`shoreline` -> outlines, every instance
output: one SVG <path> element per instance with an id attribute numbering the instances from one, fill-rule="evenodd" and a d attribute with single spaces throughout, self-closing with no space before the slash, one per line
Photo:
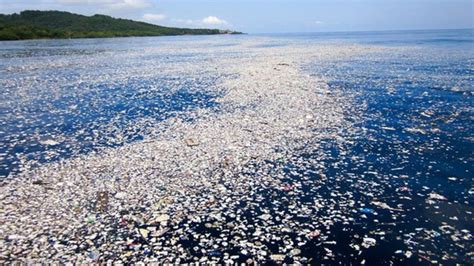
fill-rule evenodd
<path id="1" fill-rule="evenodd" d="M 162 35 L 141 35 L 119 36 L 113 36 L 99 37 L 101 36 L 93 37 L 81 37 L 65 38 L 67 37 L 61 38 L 45 38 L 11 39 L 0 39 L 1 42 L 27 41 L 31 41 L 54 40 L 80 40 L 84 39 L 87 40 L 106 39 L 129 38 L 163 37 L 176 37 L 199 36 L 211 36 L 234 35 L 248 35 L 247 33 L 243 33 L 237 32 L 235 33 L 224 33 L 202 34 L 184 34 Z"/>

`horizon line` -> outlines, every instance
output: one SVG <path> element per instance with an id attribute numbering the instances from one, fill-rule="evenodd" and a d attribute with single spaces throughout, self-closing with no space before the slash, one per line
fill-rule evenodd
<path id="1" fill-rule="evenodd" d="M 461 30 L 474 30 L 474 27 L 470 28 L 432 28 L 410 29 L 388 29 L 366 30 L 339 30 L 317 31 L 300 31 L 290 32 L 286 31 L 278 32 L 260 32 L 246 33 L 249 35 L 276 34 L 300 34 L 323 33 L 362 33 L 389 32 L 393 32 L 414 31 L 412 32 L 419 31 L 434 31 Z"/>

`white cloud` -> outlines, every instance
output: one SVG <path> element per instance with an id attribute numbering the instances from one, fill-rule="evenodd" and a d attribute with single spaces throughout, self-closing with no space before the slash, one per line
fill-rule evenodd
<path id="1" fill-rule="evenodd" d="M 210 25 L 224 25 L 228 24 L 228 22 L 215 16 L 209 16 L 207 17 L 202 19 L 201 21 L 203 24 Z"/>
<path id="2" fill-rule="evenodd" d="M 74 5 L 79 4 L 89 4 L 87 5 L 93 4 L 97 5 L 110 4 L 117 2 L 119 2 L 122 0 L 51 0 L 53 1 L 48 1 L 49 3 L 56 4 Z"/>
<path id="3" fill-rule="evenodd" d="M 167 17 L 163 14 L 147 13 L 143 15 L 143 19 L 147 21 L 160 21 L 165 19 Z"/>
<path id="4" fill-rule="evenodd" d="M 209 16 L 204 18 L 195 20 L 189 19 L 172 19 L 171 21 L 178 24 L 192 26 L 203 27 L 212 26 L 216 27 L 225 25 L 228 26 L 230 25 L 227 21 L 219 18 L 215 16 Z"/>
<path id="5" fill-rule="evenodd" d="M 118 0 L 111 4 L 107 4 L 108 7 L 114 9 L 125 9 L 129 8 L 138 9 L 142 9 L 147 8 L 152 6 L 152 4 L 150 1 L 146 0 Z"/>
<path id="6" fill-rule="evenodd" d="M 319 25 L 326 24 L 324 23 L 326 22 L 322 21 L 317 20 L 316 22 L 315 20 L 315 24 Z"/>

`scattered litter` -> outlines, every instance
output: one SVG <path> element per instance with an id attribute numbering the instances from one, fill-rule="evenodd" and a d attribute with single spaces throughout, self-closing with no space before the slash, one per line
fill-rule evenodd
<path id="1" fill-rule="evenodd" d="M 185 138 L 185 143 L 186 141 L 187 146 L 191 147 L 198 146 L 199 144 L 199 142 L 194 138 L 187 138 L 186 140 Z"/>
<path id="2" fill-rule="evenodd" d="M 363 238 L 363 241 L 361 245 L 365 248 L 368 248 L 376 245 L 376 239 L 372 238 Z"/>
<path id="3" fill-rule="evenodd" d="M 139 228 L 139 232 L 141 236 L 145 239 L 147 239 L 150 232 L 151 231 L 149 231 L 145 229 L 141 228 L 140 230 Z"/>
<path id="4" fill-rule="evenodd" d="M 294 44 L 269 49 L 257 48 L 253 45 L 267 42 L 263 40 L 243 40 L 241 44 L 219 46 L 223 40 L 189 41 L 147 45 L 116 50 L 113 45 L 94 44 L 92 48 L 71 42 L 71 46 L 79 45 L 80 49 L 42 49 L 40 44 L 27 53 L 71 53 L 66 56 L 4 57 L 2 63 L 13 66 L 0 78 L 2 99 L 8 113 L 0 117 L 0 135 L 10 138 L 0 142 L 0 162 L 7 166 L 2 172 L 1 200 L 0 230 L 6 237 L 0 240 L 0 263 L 112 263 L 132 264 L 138 261 L 154 264 L 266 264 L 271 260 L 278 264 L 353 264 L 374 262 L 383 255 L 369 253 L 363 248 L 390 246 L 398 249 L 393 257 L 383 256 L 383 263 L 402 264 L 413 262 L 413 257 L 431 262 L 472 264 L 469 251 L 472 235 L 463 224 L 473 215 L 468 206 L 474 189 L 461 183 L 467 180 L 464 167 L 469 164 L 469 156 L 451 142 L 470 143 L 470 128 L 466 126 L 473 112 L 466 100 L 448 100 L 436 92 L 463 94 L 450 91 L 448 74 L 453 72 L 448 63 L 435 75 L 415 76 L 425 70 L 417 68 L 424 59 L 416 47 L 390 47 L 364 45 Z M 411 71 L 407 72 L 405 63 L 399 61 L 408 59 Z M 457 171 L 451 171 L 450 162 L 456 162 Z"/>
<path id="5" fill-rule="evenodd" d="M 96 207 L 97 211 L 103 212 L 107 210 L 109 201 L 109 196 L 108 192 L 104 191 L 102 191 L 97 193 Z"/>
<path id="6" fill-rule="evenodd" d="M 390 207 L 388 204 L 378 201 L 373 201 L 370 203 L 383 209 L 385 209 L 399 211 L 404 211 L 402 210 Z"/>
<path id="7" fill-rule="evenodd" d="M 170 218 L 170 216 L 166 214 L 161 214 L 163 215 L 160 215 L 155 218 L 154 217 L 154 222 L 157 223 L 167 222 Z"/>
<path id="8" fill-rule="evenodd" d="M 435 200 L 447 200 L 447 198 L 441 195 L 434 192 L 431 193 L 427 196 L 429 196 L 428 199 Z"/>
<path id="9" fill-rule="evenodd" d="M 60 143 L 54 140 L 50 139 L 44 139 L 46 140 L 42 140 L 39 142 L 43 145 L 52 146 L 60 144 Z"/>

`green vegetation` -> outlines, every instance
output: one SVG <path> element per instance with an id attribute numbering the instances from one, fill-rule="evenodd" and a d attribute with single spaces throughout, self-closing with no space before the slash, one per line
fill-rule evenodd
<path id="1" fill-rule="evenodd" d="M 238 32 L 226 31 L 215 29 L 199 29 L 177 28 L 166 27 L 124 19 L 118 19 L 103 15 L 86 16 L 60 11 L 24 11 L 20 13 L 8 15 L 0 14 L 0 40 L 48 39 L 51 38 L 93 38 L 116 37 L 141 36 L 158 36 L 181 35 L 198 35 L 221 34 L 238 34 Z"/>

